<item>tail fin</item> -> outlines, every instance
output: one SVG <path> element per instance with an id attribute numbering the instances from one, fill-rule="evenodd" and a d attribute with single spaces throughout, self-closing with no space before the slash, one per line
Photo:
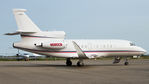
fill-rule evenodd
<path id="1" fill-rule="evenodd" d="M 32 21 L 24 12 L 28 10 L 24 9 L 13 9 L 14 17 L 15 15 L 16 22 L 18 26 L 18 32 L 25 32 L 23 33 L 28 32 L 39 32 L 40 30 L 34 23 L 33 21 L 32 23 Z"/>

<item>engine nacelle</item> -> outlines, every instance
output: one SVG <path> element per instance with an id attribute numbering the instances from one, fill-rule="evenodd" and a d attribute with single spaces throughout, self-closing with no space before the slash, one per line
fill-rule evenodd
<path id="1" fill-rule="evenodd" d="M 56 49 L 62 49 L 66 47 L 66 44 L 61 42 L 50 42 L 48 43 L 42 43 L 39 45 L 36 44 L 36 46 L 45 48 Z"/>

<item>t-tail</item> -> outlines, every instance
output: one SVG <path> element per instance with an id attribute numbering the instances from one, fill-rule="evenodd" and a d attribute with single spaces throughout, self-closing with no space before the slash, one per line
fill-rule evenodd
<path id="1" fill-rule="evenodd" d="M 64 39 L 65 35 L 65 32 L 63 31 L 49 31 L 51 32 L 47 31 L 49 32 L 45 31 L 41 31 L 35 23 L 34 25 L 34 22 L 24 13 L 28 10 L 24 9 L 13 9 L 13 13 L 15 17 L 18 28 L 18 30 L 16 32 L 12 33 L 7 33 L 4 35 L 16 35 L 20 34 L 22 38 L 23 37 L 30 37 L 28 38 L 33 37 L 46 38 L 50 38 L 54 39 L 52 38 L 56 39 L 59 38 L 57 39 L 61 38 L 59 39 Z"/>
<path id="2" fill-rule="evenodd" d="M 40 32 L 40 30 L 34 23 L 25 13 L 27 10 L 25 9 L 13 9 L 13 13 L 15 17 L 18 28 L 18 30 L 16 32 L 12 33 L 7 33 L 4 35 L 14 35 L 22 33 L 33 33 Z"/>
<path id="3" fill-rule="evenodd" d="M 13 9 L 14 17 L 15 15 L 16 22 L 18 26 L 18 32 L 40 32 L 40 30 L 28 16 L 24 13 L 26 10 L 27 9 Z"/>

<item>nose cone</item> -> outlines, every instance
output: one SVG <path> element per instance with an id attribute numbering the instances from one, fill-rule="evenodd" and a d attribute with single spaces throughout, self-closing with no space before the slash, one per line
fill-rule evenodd
<path id="1" fill-rule="evenodd" d="M 144 49 L 140 47 L 138 47 L 138 50 L 144 54 L 148 52 Z"/>
<path id="2" fill-rule="evenodd" d="M 148 52 L 146 50 L 142 48 L 142 50 L 144 53 L 144 54 Z"/>

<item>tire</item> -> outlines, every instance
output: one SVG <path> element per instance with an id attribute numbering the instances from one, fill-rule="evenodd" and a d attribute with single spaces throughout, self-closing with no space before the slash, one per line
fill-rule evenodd
<path id="1" fill-rule="evenodd" d="M 124 65 L 128 65 L 130 63 L 126 62 L 125 61 Z"/>
<path id="2" fill-rule="evenodd" d="M 78 62 L 77 61 L 77 66 L 84 66 L 84 63 Z"/>
<path id="3" fill-rule="evenodd" d="M 67 61 L 66 64 L 68 66 L 72 66 L 72 62 L 71 61 Z"/>
<path id="4" fill-rule="evenodd" d="M 80 62 L 77 62 L 77 66 L 81 66 Z"/>

